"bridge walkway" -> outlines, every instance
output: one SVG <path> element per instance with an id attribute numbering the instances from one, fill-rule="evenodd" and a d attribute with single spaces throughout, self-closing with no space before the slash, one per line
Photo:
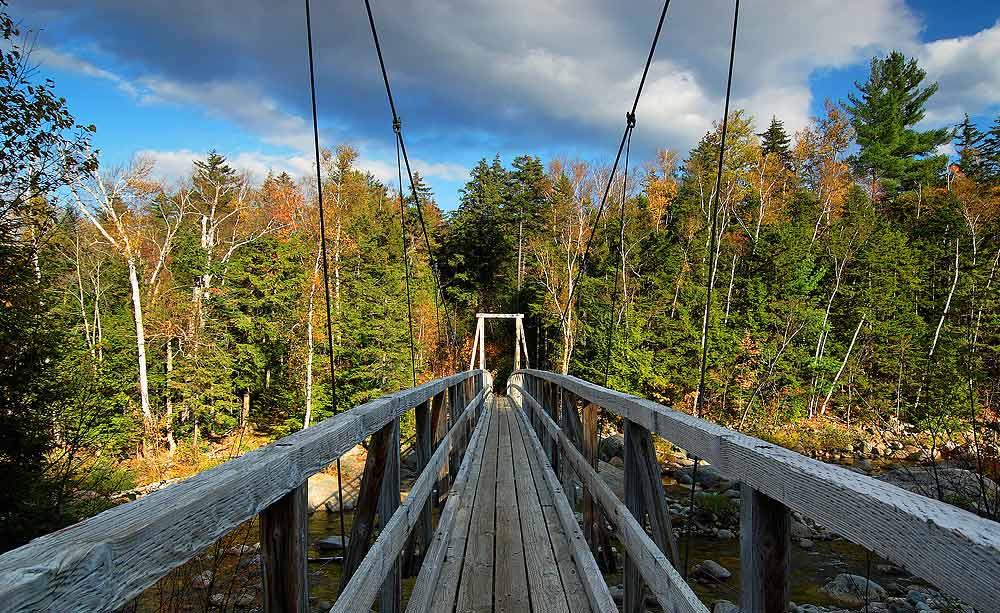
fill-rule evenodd
<path id="1" fill-rule="evenodd" d="M 440 611 L 487 611 L 584 612 L 592 609 L 572 556 L 571 542 L 559 518 L 553 493 L 546 482 L 523 415 L 507 398 L 491 396 L 488 404 L 486 436 L 472 453 L 469 474 L 448 541 L 448 552 L 433 591 L 434 609 Z"/>

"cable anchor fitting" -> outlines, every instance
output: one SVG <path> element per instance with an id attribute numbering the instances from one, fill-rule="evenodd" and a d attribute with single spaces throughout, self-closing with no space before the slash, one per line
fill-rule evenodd
<path id="1" fill-rule="evenodd" d="M 630 129 L 634 128 L 636 124 L 636 118 L 634 112 L 627 112 L 626 115 L 627 123 L 627 127 Z"/>
<path id="2" fill-rule="evenodd" d="M 393 121 L 393 130 L 397 135 L 401 133 L 401 122 L 399 118 L 394 116 Z"/>

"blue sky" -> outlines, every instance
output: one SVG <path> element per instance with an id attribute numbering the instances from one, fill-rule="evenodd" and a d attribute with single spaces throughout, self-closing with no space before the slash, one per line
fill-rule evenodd
<path id="1" fill-rule="evenodd" d="M 44 76 L 52 77 L 79 121 L 96 124 L 103 164 L 121 164 L 140 152 L 153 157 L 164 180 L 179 181 L 189 173 L 192 160 L 215 148 L 258 177 L 272 169 L 302 176 L 312 169 L 303 4 L 262 0 L 179 0 L 169 3 L 110 0 L 86 4 L 71 0 L 13 0 L 10 12 L 38 34 L 34 58 Z M 614 152 L 660 7 L 658 0 L 636 0 L 628 12 L 603 0 L 511 0 L 502 4 L 485 0 L 375 0 L 373 4 L 412 160 L 427 179 L 444 209 L 454 208 L 469 168 L 480 158 L 499 154 L 507 162 L 520 152 L 606 162 Z M 843 100 L 856 80 L 864 80 L 871 56 L 895 48 L 918 58 L 941 87 L 925 122 L 929 126 L 951 124 L 967 111 L 985 124 L 1000 111 L 1000 3 L 994 1 L 868 0 L 775 0 L 743 3 L 733 102 L 765 123 L 774 113 L 793 130 L 803 127 L 826 99 Z M 732 0 L 676 0 L 671 6 L 638 116 L 633 156 L 650 159 L 658 146 L 686 152 L 721 113 Z M 313 2 L 321 131 L 324 145 L 351 143 L 360 150 L 361 164 L 391 184 L 396 164 L 390 120 L 362 2 Z"/>

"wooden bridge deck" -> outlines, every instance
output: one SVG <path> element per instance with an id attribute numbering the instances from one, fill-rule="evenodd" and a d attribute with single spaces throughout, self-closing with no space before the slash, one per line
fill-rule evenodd
<path id="1" fill-rule="evenodd" d="M 593 610 L 571 555 L 571 543 L 560 520 L 553 495 L 542 473 L 545 469 L 534 450 L 523 414 L 505 398 L 490 397 L 488 414 L 482 418 L 489 421 L 485 438 L 472 452 L 470 473 L 448 542 L 448 552 L 432 595 L 435 611 L 488 611 L 580 612 Z"/>

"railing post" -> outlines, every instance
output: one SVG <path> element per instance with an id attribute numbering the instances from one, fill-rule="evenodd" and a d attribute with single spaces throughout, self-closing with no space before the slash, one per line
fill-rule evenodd
<path id="1" fill-rule="evenodd" d="M 447 388 L 449 418 L 448 416 L 449 430 L 454 427 L 459 414 L 458 403 L 458 385 L 456 384 Z M 450 445 L 449 458 L 449 470 L 450 480 L 454 480 L 457 474 L 460 463 L 459 457 L 460 441 L 456 440 Z"/>
<path id="2" fill-rule="evenodd" d="M 400 505 L 400 439 L 399 418 L 393 420 L 391 442 L 389 446 L 385 472 L 378 503 L 379 527 L 384 528 Z M 379 596 L 379 610 L 384 613 L 396 613 L 400 610 L 401 590 L 401 572 L 398 556 L 382 586 Z"/>
<path id="3" fill-rule="evenodd" d="M 261 554 L 263 581 L 263 598 L 264 610 L 270 612 L 307 610 L 308 596 L 306 567 L 307 559 L 306 529 L 307 525 L 307 493 L 308 481 L 283 496 L 266 508 L 259 516 Z"/>
<path id="4" fill-rule="evenodd" d="M 627 508 L 641 525 L 645 524 L 644 520 L 646 511 L 644 501 L 640 471 L 639 459 L 630 440 L 637 434 L 634 429 L 638 427 L 629 420 L 625 418 L 624 423 L 625 428 L 624 479 L 625 483 L 624 502 Z M 624 592 L 623 613 L 639 613 L 645 610 L 642 593 L 643 583 L 637 566 L 626 554 L 624 572 Z"/>
<path id="5" fill-rule="evenodd" d="M 781 503 L 743 483 L 741 489 L 741 559 L 740 563 L 741 577 L 741 610 L 765 613 L 783 613 L 789 597 L 790 533 L 791 519 L 789 509 Z"/>
<path id="6" fill-rule="evenodd" d="M 434 449 L 439 445 L 449 429 L 449 421 L 448 408 L 446 403 L 447 389 L 435 396 L 432 403 L 431 418 L 433 431 Z M 450 488 L 450 475 L 449 470 L 450 466 L 448 462 L 443 462 L 439 470 L 436 486 L 435 505 L 440 507 L 445 494 Z M 452 455 L 450 439 L 446 453 L 449 459 Z"/>
<path id="7" fill-rule="evenodd" d="M 415 407 L 416 439 L 418 474 L 422 473 L 426 468 L 431 456 L 433 444 L 432 418 L 431 403 L 437 404 L 439 395 Z M 432 534 L 432 500 L 429 496 L 421 512 L 419 523 L 419 536 L 421 547 L 421 558 L 430 546 Z"/>

